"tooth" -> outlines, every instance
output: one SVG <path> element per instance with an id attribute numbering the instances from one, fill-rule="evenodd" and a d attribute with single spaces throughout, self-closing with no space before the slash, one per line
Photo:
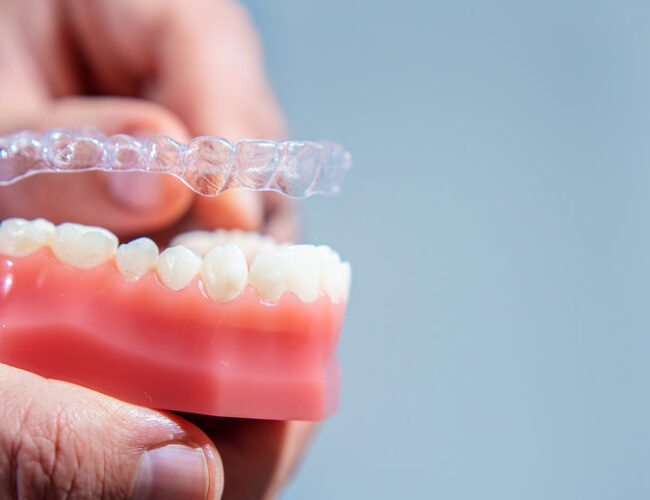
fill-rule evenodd
<path id="1" fill-rule="evenodd" d="M 254 238 L 240 237 L 233 242 L 239 247 L 245 256 L 247 262 L 252 263 L 255 257 L 259 252 L 260 246 L 260 242 L 255 240 Z"/>
<path id="2" fill-rule="evenodd" d="M 170 244 L 173 246 L 183 245 L 201 256 L 206 254 L 217 244 L 215 235 L 209 231 L 196 230 L 194 231 L 189 231 L 178 235 L 172 239 Z"/>
<path id="3" fill-rule="evenodd" d="M 110 259 L 117 252 L 118 240 L 113 233 L 103 228 L 70 223 L 64 223 L 56 227 L 51 243 L 51 247 L 54 254 L 61 262 L 83 269 L 87 269 L 98 265 Z"/>
<path id="4" fill-rule="evenodd" d="M 342 272 L 340 259 L 339 255 L 327 246 L 320 246 L 316 248 L 320 258 L 320 286 L 328 295 L 332 302 L 337 302 L 341 296 L 344 287 L 342 285 Z"/>
<path id="5" fill-rule="evenodd" d="M 204 256 L 214 247 L 235 244 L 241 249 L 249 265 L 260 251 L 267 250 L 279 250 L 280 246 L 276 244 L 272 238 L 252 232 L 247 232 L 240 230 L 226 230 L 221 229 L 213 231 L 189 231 L 176 236 L 171 240 L 171 245 L 182 245 L 187 247 L 194 251 L 199 255 Z"/>
<path id="6" fill-rule="evenodd" d="M 53 224 L 43 219 L 37 219 L 32 221 L 16 218 L 13 218 L 4 220 L 0 225 L 0 252 L 13 257 L 20 257 L 25 256 L 35 251 L 44 246 L 48 245 L 55 230 L 55 228 Z"/>
<path id="7" fill-rule="evenodd" d="M 285 249 L 289 259 L 289 268 L 287 276 L 287 283 L 288 289 L 297 295 L 303 302 L 312 302 L 318 297 L 320 272 L 320 259 L 316 247 L 312 245 L 294 245 Z"/>
<path id="8" fill-rule="evenodd" d="M 264 249 L 267 249 L 274 243 L 272 238 L 252 232 L 247 232 L 240 230 L 218 230 L 214 232 L 216 244 L 223 245 L 232 243 L 237 245 L 241 249 L 245 256 L 248 263 L 252 263 L 257 254 Z"/>
<path id="9" fill-rule="evenodd" d="M 175 291 L 185 287 L 197 276 L 201 263 L 201 258 L 196 255 L 193 251 L 180 245 L 168 248 L 160 254 L 157 266 L 157 273 L 162 282 L 169 288 Z"/>
<path id="10" fill-rule="evenodd" d="M 257 291 L 260 296 L 272 302 L 276 302 L 280 297 L 286 288 L 286 282 L 289 269 L 289 260 L 286 253 L 272 252 L 261 252 L 255 258 L 251 266 L 249 274 L 249 282 Z"/>
<path id="11" fill-rule="evenodd" d="M 349 262 L 343 262 L 341 265 L 342 278 L 341 283 L 342 287 L 341 294 L 344 302 L 347 303 L 349 297 L 351 281 L 351 266 Z"/>
<path id="12" fill-rule="evenodd" d="M 214 300 L 221 302 L 227 302 L 239 295 L 246 285 L 248 276 L 248 266 L 244 255 L 239 247 L 233 244 L 223 245 L 214 248 L 205 255 L 200 271 L 203 284 L 208 295 Z"/>
<path id="13" fill-rule="evenodd" d="M 158 260 L 159 253 L 157 245 L 150 238 L 142 237 L 125 244 L 119 246 L 115 257 L 117 267 L 121 274 L 128 279 L 137 279 L 141 277 L 151 269 L 156 267 Z"/>

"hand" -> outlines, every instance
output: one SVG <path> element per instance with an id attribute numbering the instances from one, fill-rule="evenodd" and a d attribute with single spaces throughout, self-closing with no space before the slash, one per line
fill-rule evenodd
<path id="1" fill-rule="evenodd" d="M 197 500 L 222 498 L 244 499 L 273 498 L 292 470 L 309 438 L 312 424 L 301 422 L 258 421 L 189 415 L 184 419 L 170 413 L 133 406 L 78 386 L 42 377 L 0 364 L 0 499 L 62 498 L 73 499 Z"/>
<path id="2" fill-rule="evenodd" d="M 42 130 L 56 126 L 70 128 L 86 125 L 96 126 L 109 135 L 121 132 L 144 137 L 161 132 L 183 142 L 193 136 L 207 134 L 235 140 L 243 138 L 279 139 L 285 135 L 283 118 L 266 79 L 257 36 L 244 10 L 231 0 L 98 0 L 91 2 L 80 0 L 30 0 L 22 1 L 0 0 L 0 134 L 23 128 Z M 281 237 L 295 238 L 295 219 L 289 202 L 276 195 L 261 196 L 247 191 L 230 192 L 215 198 L 194 197 L 180 182 L 166 176 L 128 173 L 108 175 L 94 172 L 77 175 L 73 182 L 69 176 L 37 176 L 4 190 L 0 202 L 0 217 L 19 216 L 30 218 L 47 214 L 53 222 L 70 221 L 103 226 L 121 234 L 135 234 L 167 227 L 190 212 L 208 226 L 235 227 L 252 230 L 274 219 L 271 224 Z"/>
<path id="3" fill-rule="evenodd" d="M 162 133 L 181 141 L 200 134 L 223 136 L 233 140 L 245 137 L 279 139 L 285 134 L 282 116 L 266 81 L 257 38 L 245 12 L 237 3 L 225 0 L 178 0 L 0 1 L 0 134 L 26 128 L 95 126 L 110 134 L 122 132 L 140 136 Z M 172 414 L 133 406 L 71 384 L 45 379 L 15 368 L 0 366 L 0 497 L 127 498 L 134 492 L 157 499 L 172 498 L 219 498 L 225 483 L 224 498 L 272 498 L 295 466 L 314 426 L 298 422 L 255 421 Z M 266 230 L 280 239 L 295 238 L 296 219 L 290 204 L 281 197 L 234 191 L 215 198 L 196 197 L 172 177 L 143 174 L 90 173 L 36 176 L 0 190 L 0 218 L 45 216 L 54 222 L 71 221 L 107 227 L 122 236 L 164 231 L 181 224 Z M 163 450 L 169 451 L 174 467 L 167 467 Z"/>

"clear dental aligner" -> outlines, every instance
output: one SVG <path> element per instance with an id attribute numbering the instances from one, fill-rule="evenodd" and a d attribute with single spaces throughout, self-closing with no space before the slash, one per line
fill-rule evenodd
<path id="1" fill-rule="evenodd" d="M 71 130 L 53 129 L 42 134 L 31 131 L 22 131 L 9 135 L 0 136 L 0 186 L 11 184 L 24 178 L 41 172 L 70 172 L 94 170 L 111 171 L 138 171 L 170 174 L 177 177 L 198 194 L 209 196 L 215 196 L 234 188 L 262 191 L 276 191 L 293 198 L 303 198 L 316 194 L 328 195 L 338 193 L 342 182 L 351 165 L 351 155 L 337 144 L 326 142 L 299 141 L 273 142 L 261 140 L 243 140 L 232 144 L 225 139 L 206 136 L 197 137 L 182 145 L 165 135 L 155 135 L 143 142 L 123 134 L 107 137 L 100 131 L 90 128 Z"/>

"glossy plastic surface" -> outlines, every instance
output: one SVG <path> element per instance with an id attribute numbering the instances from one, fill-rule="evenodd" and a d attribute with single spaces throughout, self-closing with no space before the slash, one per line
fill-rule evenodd
<path id="1" fill-rule="evenodd" d="M 0 255 L 0 361 L 49 377 L 70 381 L 130 402 L 150 407 L 223 416 L 271 419 L 321 420 L 337 408 L 340 378 L 336 349 L 345 309 L 344 301 L 333 303 L 323 292 L 315 302 L 305 303 L 291 293 L 285 293 L 277 304 L 266 304 L 249 285 L 236 299 L 226 303 L 219 303 L 207 298 L 198 285 L 175 291 L 164 288 L 152 272 L 137 281 L 126 281 L 109 262 L 84 271 L 63 264 L 46 249 L 18 258 Z"/>
<path id="2" fill-rule="evenodd" d="M 127 135 L 104 136 L 99 130 L 88 128 L 73 130 L 54 129 L 42 134 L 26 131 L 0 137 L 0 186 L 10 184 L 31 175 L 44 172 L 67 172 L 93 170 L 114 171 L 137 171 L 173 174 L 200 195 L 214 196 L 234 188 L 263 191 L 276 191 L 293 198 L 303 198 L 316 194 L 328 195 L 337 193 L 351 164 L 351 155 L 340 146 L 329 142 L 289 141 L 278 143 L 260 140 L 245 140 L 232 144 L 225 139 L 206 136 L 197 137 L 183 145 L 166 136 L 158 135 L 141 142 Z"/>

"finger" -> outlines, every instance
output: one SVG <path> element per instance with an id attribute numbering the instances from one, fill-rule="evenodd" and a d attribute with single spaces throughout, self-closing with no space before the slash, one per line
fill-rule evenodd
<path id="1" fill-rule="evenodd" d="M 175 499 L 199 500 L 220 498 L 223 487 L 223 470 L 217 450 L 207 436 L 194 426 L 178 417 L 130 405 L 71 384 L 51 380 L 5 365 L 0 365 L 0 417 L 3 424 L 0 428 L 0 499 L 30 498 L 121 499 L 125 498 L 166 500 Z"/>
<path id="2" fill-rule="evenodd" d="M 257 420 L 230 418 L 223 418 L 181 413 L 180 415 L 203 430 L 218 447 L 227 478 L 223 499 L 254 498 L 267 499 L 274 498 L 293 473 L 317 427 L 314 422 Z"/>
<path id="3" fill-rule="evenodd" d="M 45 174 L 34 176 L 8 187 L 0 188 L 0 218 L 14 216 L 32 218 L 46 215 L 54 222 L 70 221 L 104 226 L 120 234 L 129 234 L 163 227 L 179 219 L 188 210 L 193 196 L 180 182 L 170 176 L 144 173 L 119 173 L 87 172 L 75 174 Z M 70 98 L 53 102 L 49 107 L 38 114 L 26 114 L 21 123 L 3 123 L 0 119 L 0 133 L 9 131 L 11 127 L 43 130 L 54 127 L 71 128 L 88 125 L 99 128 L 107 134 L 126 133 L 138 136 L 146 136 L 154 134 L 166 134 L 180 141 L 186 141 L 189 133 L 174 115 L 157 105 L 133 99 L 119 98 Z"/>
<path id="4" fill-rule="evenodd" d="M 281 139 L 285 134 L 284 119 L 265 75 L 260 46 L 255 30 L 245 10 L 235 1 L 196 0 L 190 3 L 176 0 L 161 2 L 131 2 L 126 0 L 95 2 L 70 0 L 66 3 L 72 29 L 80 41 L 80 49 L 86 56 L 91 71 L 103 92 L 131 92 L 140 87 L 146 96 L 170 109 L 182 119 L 192 135 L 211 135 L 225 137 L 232 141 L 244 138 Z M 233 191 L 226 195 L 212 198 L 198 197 L 195 204 L 195 213 L 207 227 L 238 227 L 248 230 L 260 229 L 263 219 L 263 204 L 261 195 L 243 191 Z"/>
<path id="5" fill-rule="evenodd" d="M 153 93 L 155 98 L 179 114 L 193 133 L 223 136 L 232 141 L 247 138 L 261 138 L 279 140 L 285 136 L 284 119 L 265 75 L 260 44 L 255 30 L 245 10 L 235 1 L 210 2 L 197 2 L 199 8 L 187 9 L 182 3 L 172 17 L 175 21 L 168 30 L 165 48 L 159 52 L 161 76 Z M 260 230 L 264 220 L 264 196 L 244 190 L 235 190 L 224 196 L 212 198 L 198 197 L 194 206 L 194 213 L 209 227 L 237 227 L 247 230 Z"/>

